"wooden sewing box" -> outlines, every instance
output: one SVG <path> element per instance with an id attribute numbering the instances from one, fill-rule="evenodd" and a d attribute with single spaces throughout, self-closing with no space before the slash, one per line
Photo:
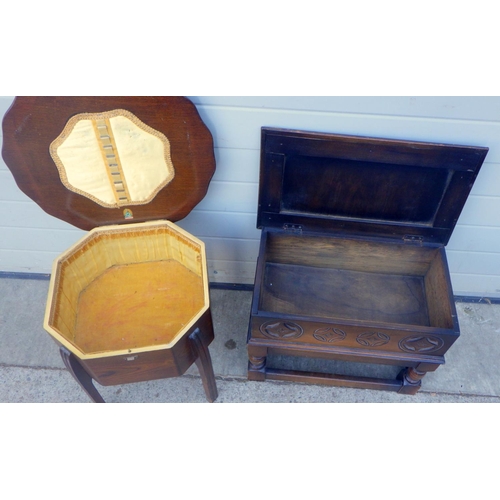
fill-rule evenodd
<path id="1" fill-rule="evenodd" d="M 444 364 L 444 355 L 460 334 L 445 248 L 487 153 L 487 148 L 263 128 L 261 134 L 261 158 L 257 225 L 262 231 L 248 335 L 248 379 L 262 381 L 268 379 L 394 391 L 404 394 L 414 394 L 420 389 L 422 376 Z M 367 373 L 363 368 L 391 366 L 392 375 Z"/>
<path id="2" fill-rule="evenodd" d="M 44 323 L 44 327 L 59 345 L 64 364 L 94 402 L 104 402 L 92 381 L 105 386 L 158 379 L 182 375 L 194 362 L 198 365 L 208 401 L 213 401 L 218 396 L 208 347 L 214 337 L 210 311 L 205 244 L 173 223 L 186 216 L 205 195 L 215 167 L 212 136 L 192 103 L 183 97 L 18 97 L 3 118 L 4 142 L 2 154 L 20 189 L 51 215 L 90 232 L 54 261 Z"/>

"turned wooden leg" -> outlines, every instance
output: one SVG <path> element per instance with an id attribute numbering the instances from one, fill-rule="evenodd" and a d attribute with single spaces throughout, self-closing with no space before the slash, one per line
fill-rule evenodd
<path id="1" fill-rule="evenodd" d="M 93 380 L 84 369 L 81 365 L 76 356 L 64 347 L 60 346 L 60 353 L 65 366 L 93 402 L 98 403 L 106 403 L 93 384 Z"/>
<path id="2" fill-rule="evenodd" d="M 192 343 L 193 349 L 197 357 L 195 362 L 199 370 L 206 395 L 207 400 L 210 402 L 214 402 L 218 395 L 211 357 L 208 349 L 202 341 L 199 328 L 197 328 L 189 337 Z"/>
<path id="3" fill-rule="evenodd" d="M 266 377 L 266 367 L 267 349 L 253 346 L 248 346 L 248 356 L 249 360 L 248 365 L 248 379 L 256 381 L 264 381 Z"/>
<path id="4" fill-rule="evenodd" d="M 427 372 L 418 370 L 412 366 L 401 371 L 398 377 L 402 380 L 403 384 L 397 393 L 403 394 L 415 395 L 419 391 L 421 387 L 421 380 Z"/>

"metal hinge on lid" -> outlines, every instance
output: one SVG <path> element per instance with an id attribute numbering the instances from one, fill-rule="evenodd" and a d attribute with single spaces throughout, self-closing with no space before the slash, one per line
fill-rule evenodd
<path id="1" fill-rule="evenodd" d="M 423 245 L 423 238 L 422 236 L 410 235 L 405 235 L 403 238 L 404 242 L 406 243 L 410 243 L 417 244 L 421 246 Z"/>
<path id="2" fill-rule="evenodd" d="M 300 234 L 302 233 L 302 227 L 301 225 L 285 223 L 283 226 L 283 228 L 285 231 L 293 233 Z"/>

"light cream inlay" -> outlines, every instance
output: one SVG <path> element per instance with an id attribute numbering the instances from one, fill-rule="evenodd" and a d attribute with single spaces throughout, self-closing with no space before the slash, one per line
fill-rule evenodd
<path id="1" fill-rule="evenodd" d="M 123 110 L 116 110 L 108 112 L 79 114 L 71 118 L 61 134 L 50 146 L 50 153 L 58 169 L 63 184 L 69 189 L 91 199 L 100 205 L 111 208 L 149 203 L 163 187 L 170 183 L 175 174 L 170 155 L 170 144 L 166 136 L 143 123 L 130 112 Z"/>

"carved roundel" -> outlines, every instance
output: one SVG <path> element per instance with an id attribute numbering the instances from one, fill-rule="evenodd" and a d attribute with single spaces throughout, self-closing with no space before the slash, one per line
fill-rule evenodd
<path id="1" fill-rule="evenodd" d="M 370 347 L 374 347 L 381 346 L 388 343 L 390 341 L 390 337 L 384 333 L 376 332 L 366 332 L 359 335 L 356 340 L 360 344 L 364 346 Z"/>
<path id="2" fill-rule="evenodd" d="M 403 339 L 399 342 L 399 346 L 401 350 L 408 352 L 423 352 L 427 353 L 436 351 L 442 348 L 444 344 L 443 340 L 437 337 L 433 336 L 411 336 Z"/>
<path id="3" fill-rule="evenodd" d="M 317 340 L 323 342 L 331 343 L 339 341 L 344 340 L 346 336 L 345 332 L 339 329 L 335 328 L 321 328 L 314 331 L 313 337 Z"/>
<path id="4" fill-rule="evenodd" d="M 270 321 L 265 323 L 260 326 L 260 331 L 266 336 L 270 338 L 277 339 L 287 339 L 298 338 L 303 335 L 303 328 L 299 325 L 295 323 L 287 321 Z"/>

